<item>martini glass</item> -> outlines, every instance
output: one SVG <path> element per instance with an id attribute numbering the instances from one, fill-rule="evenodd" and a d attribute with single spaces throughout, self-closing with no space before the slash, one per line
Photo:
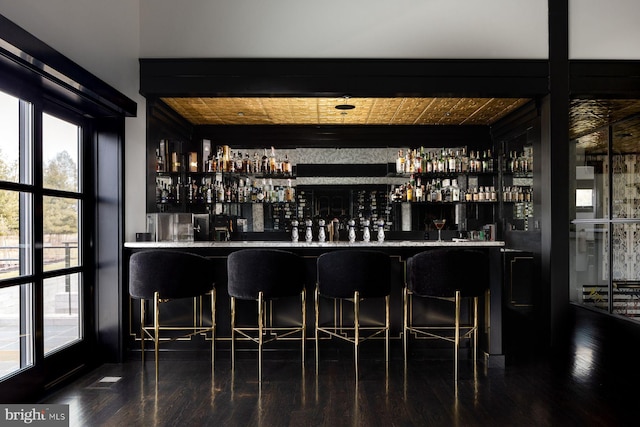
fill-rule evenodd
<path id="1" fill-rule="evenodd" d="M 441 231 L 444 227 L 446 222 L 446 219 L 434 219 L 433 222 L 435 226 L 438 231 L 438 241 L 442 241 L 441 236 Z"/>

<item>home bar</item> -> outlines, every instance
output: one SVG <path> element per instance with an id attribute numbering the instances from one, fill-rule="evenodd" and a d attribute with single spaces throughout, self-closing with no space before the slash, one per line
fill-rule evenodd
<path id="1" fill-rule="evenodd" d="M 485 81 L 483 97 L 435 97 L 421 62 L 407 61 L 402 68 L 415 79 L 390 79 L 381 72 L 389 65 L 382 61 L 336 61 L 336 66 L 351 72 L 339 77 L 331 76 L 335 93 L 328 97 L 283 91 L 277 97 L 256 93 L 236 93 L 234 98 L 219 96 L 253 84 L 252 68 L 270 69 L 274 84 L 291 73 L 311 88 L 320 78 L 314 61 L 141 60 L 141 91 L 148 100 L 147 164 L 147 229 L 137 233 L 137 242 L 125 242 L 126 255 L 150 249 L 187 251 L 214 259 L 218 294 L 216 336 L 222 350 L 230 336 L 225 261 L 230 252 L 248 248 L 276 248 L 296 253 L 307 260 L 306 286 L 309 293 L 315 288 L 316 258 L 324 253 L 342 249 L 384 250 L 393 260 L 390 319 L 392 349 L 401 342 L 406 261 L 416 253 L 435 248 L 473 248 L 486 252 L 491 274 L 481 306 L 480 347 L 488 367 L 504 368 L 503 320 L 520 319 L 519 332 L 533 334 L 533 289 L 534 253 L 539 252 L 539 219 L 536 215 L 536 158 L 541 142 L 540 121 L 541 101 L 535 95 L 541 88 L 542 63 L 531 62 L 500 64 L 503 73 L 520 73 L 519 67 L 525 67 L 529 75 L 511 89 Z M 128 333 L 130 349 L 139 348 L 137 301 L 126 301 L 132 317 Z M 307 302 L 307 337 L 313 337 L 313 300 Z M 444 63 L 430 69 L 431 73 L 449 75 L 456 64 Z M 371 89 L 352 84 L 361 73 L 373 80 Z M 443 79 L 437 78 L 439 90 L 446 92 Z M 171 307 L 162 311 L 171 324 Z M 459 84 L 457 77 L 448 77 L 450 86 Z"/>
<path id="2" fill-rule="evenodd" d="M 545 1 L 427 2 L 231 2 L 148 0 L 106 3 L 53 0 L 46 2 L 0 2 L 0 419 L 61 407 L 71 425 L 516 425 L 634 425 L 633 385 L 640 380 L 632 359 L 640 349 L 640 218 L 640 71 L 637 18 L 640 6 L 627 1 Z"/>

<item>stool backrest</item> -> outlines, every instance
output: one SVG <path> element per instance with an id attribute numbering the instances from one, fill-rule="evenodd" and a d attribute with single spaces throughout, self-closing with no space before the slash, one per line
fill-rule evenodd
<path id="1" fill-rule="evenodd" d="M 460 291 L 463 297 L 480 296 L 489 286 L 489 259 L 487 253 L 480 250 L 453 248 L 444 248 L 423 251 L 408 259 L 406 275 L 407 285 L 410 291 L 419 296 L 454 297 L 456 289 Z"/>
<path id="2" fill-rule="evenodd" d="M 213 289 L 214 285 L 213 262 L 208 258 L 187 252 L 152 250 L 135 253 L 131 255 L 129 265 L 129 291 L 132 298 L 152 299 L 156 290 L 161 298 L 172 299 L 193 297 L 205 294 Z"/>
<path id="3" fill-rule="evenodd" d="M 272 249 L 244 249 L 230 253 L 227 259 L 228 291 L 230 296 L 241 299 L 254 300 L 258 298 L 258 293 L 262 290 L 264 298 L 273 298 L 296 296 L 300 294 L 304 288 L 305 274 L 303 259 L 297 255 L 287 251 Z"/>
<path id="4" fill-rule="evenodd" d="M 354 292 L 358 291 L 362 298 L 373 297 L 382 297 L 390 294 L 391 262 L 389 255 L 380 251 L 348 249 L 327 252 L 319 256 L 317 260 L 317 281 L 319 293 L 325 297 L 340 298 L 353 298 Z"/>

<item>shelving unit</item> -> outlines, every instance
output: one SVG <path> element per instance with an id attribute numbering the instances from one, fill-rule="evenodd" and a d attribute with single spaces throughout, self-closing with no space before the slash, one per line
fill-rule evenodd
<path id="1" fill-rule="evenodd" d="M 528 219 L 532 214 L 532 172 L 522 159 L 532 156 L 531 148 L 517 147 L 522 156 L 515 159 L 500 154 L 493 158 L 490 150 L 472 152 L 467 157 L 466 147 L 409 149 L 403 162 L 414 166 L 400 172 L 399 160 L 393 163 L 381 158 L 383 169 L 377 184 L 354 184 L 330 185 L 326 184 L 310 185 L 309 178 L 326 171 L 320 164 L 304 165 L 306 185 L 296 185 L 296 167 L 293 162 L 288 165 L 289 173 L 254 171 L 262 167 L 266 168 L 275 155 L 264 150 L 263 157 L 240 152 L 235 157 L 237 165 L 229 154 L 225 154 L 225 163 L 220 163 L 221 148 L 213 161 L 213 147 L 202 142 L 202 151 L 189 151 L 186 145 L 163 141 L 155 149 L 156 212 L 179 212 L 211 215 L 210 224 L 227 224 L 235 230 L 250 232 L 290 232 L 292 220 L 339 218 L 342 222 L 355 218 L 358 230 L 363 220 L 384 219 L 386 231 L 433 231 L 433 219 L 446 218 L 448 230 L 481 230 L 490 226 L 495 234 L 498 224 L 517 229 L 528 230 Z M 353 165 L 365 173 L 375 170 L 375 165 Z M 337 169 L 347 171 L 348 164 L 339 164 Z M 231 153 L 227 146 L 224 153 Z M 388 172 L 384 176 L 384 164 Z"/>

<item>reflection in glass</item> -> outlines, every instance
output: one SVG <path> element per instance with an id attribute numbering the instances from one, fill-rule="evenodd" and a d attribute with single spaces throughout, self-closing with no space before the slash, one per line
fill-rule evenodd
<path id="1" fill-rule="evenodd" d="M 19 99 L 6 94 L 0 91 L 0 180 L 12 182 L 18 182 L 19 171 L 18 164 L 20 142 L 19 135 Z"/>
<path id="2" fill-rule="evenodd" d="M 576 196 L 574 208 L 575 215 L 572 241 L 571 300 L 617 314 L 640 319 L 640 238 L 640 155 L 637 150 L 640 145 L 640 118 L 631 118 L 578 138 L 575 145 L 576 155 Z"/>
<path id="3" fill-rule="evenodd" d="M 44 327 L 43 331 L 45 355 L 53 351 L 66 346 L 81 339 L 80 314 L 82 309 L 79 289 L 80 273 L 66 275 L 45 279 L 43 285 Z"/>
<path id="4" fill-rule="evenodd" d="M 573 208 L 574 218 L 570 242 L 571 276 L 570 301 L 607 311 L 609 307 L 609 221 L 608 217 L 609 185 L 609 134 L 606 129 L 597 131 L 579 138 L 575 142 L 575 196 Z"/>
<path id="5" fill-rule="evenodd" d="M 6 190 L 0 190 L 0 280 L 18 276 L 32 274 L 31 251 L 31 223 L 25 219 L 32 213 L 32 198 L 30 194 Z"/>
<path id="6" fill-rule="evenodd" d="M 572 272 L 572 287 L 570 295 L 571 301 L 603 310 L 608 310 L 609 296 L 608 284 L 609 280 L 608 249 L 609 245 L 608 224 L 578 223 L 574 224 L 576 232 L 571 242 L 573 267 Z"/>
<path id="7" fill-rule="evenodd" d="M 46 188 L 68 191 L 79 192 L 79 186 L 78 176 L 79 166 L 78 160 L 79 156 L 79 142 L 80 128 L 76 125 L 43 113 L 43 186 Z"/>
<path id="8" fill-rule="evenodd" d="M 33 339 L 32 284 L 24 284 L 0 289 L 0 379 L 33 365 Z"/>
<path id="9" fill-rule="evenodd" d="M 77 266 L 80 264 L 78 259 L 79 247 L 79 221 L 80 201 L 75 199 L 44 196 L 43 201 L 44 265 L 44 270 L 49 271 L 57 269 Z"/>

